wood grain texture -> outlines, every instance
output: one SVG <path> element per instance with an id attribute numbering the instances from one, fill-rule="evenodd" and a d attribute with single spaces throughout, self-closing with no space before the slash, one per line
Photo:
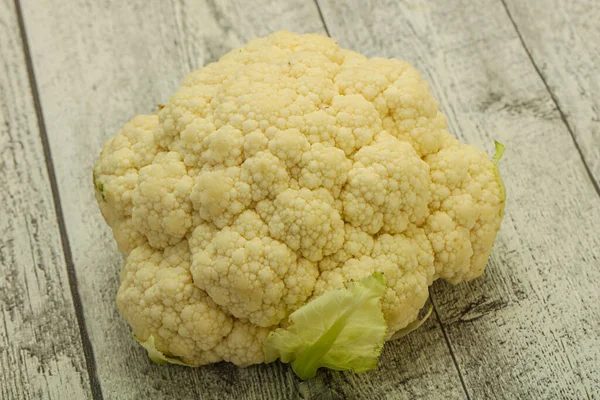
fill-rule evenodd
<path id="1" fill-rule="evenodd" d="M 527 54 L 501 0 L 472 1 L 456 0 L 441 2 L 431 0 L 348 2 L 318 0 L 330 32 L 342 45 L 372 55 L 404 58 L 419 68 L 430 83 L 448 118 L 451 129 L 464 141 L 492 150 L 493 138 L 502 142 L 508 147 L 501 165 L 509 196 L 505 219 L 486 273 L 481 279 L 454 287 L 440 282 L 434 286 L 435 300 L 470 397 L 474 399 L 579 399 L 600 397 L 600 267 L 600 198 L 592 185 L 580 156 L 551 96 Z M 588 124 L 572 114 L 573 123 Z M 543 1 L 531 1 L 541 7 L 547 7 Z"/>
<path id="2" fill-rule="evenodd" d="M 596 189 L 600 194 L 600 95 L 600 71 L 597 67 L 600 63 L 600 2 L 593 0 L 568 0 L 532 1 L 504 0 L 511 18 L 516 25 L 525 46 L 558 105 L 578 145 L 596 184 Z"/>
<path id="3" fill-rule="evenodd" d="M 117 313 L 114 301 L 121 262 L 110 232 L 99 213 L 93 194 L 91 169 L 104 141 L 110 137 L 135 114 L 151 112 L 177 89 L 185 73 L 217 59 L 221 54 L 256 37 L 281 29 L 303 32 L 324 32 L 316 5 L 302 0 L 284 2 L 267 0 L 249 2 L 163 1 L 143 1 L 117 2 L 81 0 L 66 3 L 42 0 L 35 3 L 23 2 L 24 11 L 48 134 L 58 179 L 61 198 L 88 329 L 94 350 L 98 373 L 105 399 L 192 398 L 208 399 L 239 398 L 257 399 L 272 398 L 290 399 L 301 398 L 330 399 L 357 398 L 380 399 L 386 398 L 409 399 L 443 393 L 448 398 L 463 399 L 465 394 L 439 324 L 432 318 L 419 334 L 386 346 L 379 371 L 358 376 L 339 373 L 325 373 L 308 382 L 299 382 L 288 367 L 278 364 L 241 369 L 225 363 L 194 370 L 175 366 L 158 366 L 151 363 L 141 348 L 129 338 L 129 328 Z"/>
<path id="4" fill-rule="evenodd" d="M 66 270 L 44 155 L 28 78 L 24 49 L 13 1 L 2 0 L 0 18 L 0 182 L 0 356 L 0 399 L 85 399 L 90 397 L 90 386 Z"/>

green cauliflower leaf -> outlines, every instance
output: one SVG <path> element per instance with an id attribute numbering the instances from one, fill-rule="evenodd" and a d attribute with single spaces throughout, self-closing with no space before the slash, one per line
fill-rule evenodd
<path id="1" fill-rule="evenodd" d="M 292 313 L 289 318 L 291 325 L 287 328 L 280 328 L 270 333 L 264 345 L 265 362 L 272 362 L 279 358 L 283 363 L 291 363 L 294 372 L 302 379 L 309 379 L 315 376 L 318 369 L 322 367 L 337 370 L 349 370 L 360 373 L 377 368 L 377 361 L 385 341 L 387 326 L 381 307 L 381 297 L 385 294 L 386 288 L 382 273 L 378 272 L 357 282 L 350 283 L 347 288 L 327 292 Z"/>
<path id="2" fill-rule="evenodd" d="M 190 366 L 179 359 L 175 357 L 171 357 L 167 356 L 162 352 L 156 348 L 154 335 L 150 335 L 144 343 L 134 336 L 132 336 L 134 340 L 141 344 L 147 352 L 149 358 L 154 362 L 158 364 L 173 364 L 185 366 Z"/>

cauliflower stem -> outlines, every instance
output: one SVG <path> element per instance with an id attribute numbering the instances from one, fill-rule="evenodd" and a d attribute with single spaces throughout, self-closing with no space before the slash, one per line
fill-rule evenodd
<path id="1" fill-rule="evenodd" d="M 416 330 L 427 321 L 427 320 L 431 315 L 433 311 L 433 307 L 431 305 L 423 317 L 414 321 L 410 323 L 405 327 L 395 332 L 393 336 L 389 340 L 397 340 L 402 338 L 406 336 L 412 332 Z"/>

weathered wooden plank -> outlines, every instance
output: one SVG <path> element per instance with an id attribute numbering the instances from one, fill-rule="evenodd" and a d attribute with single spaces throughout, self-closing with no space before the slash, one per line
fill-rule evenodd
<path id="1" fill-rule="evenodd" d="M 432 318 L 419 334 L 386 346 L 380 371 L 359 376 L 338 373 L 322 374 L 312 381 L 299 383 L 289 368 L 278 364 L 241 369 L 225 364 L 194 370 L 173 366 L 168 367 L 152 365 L 138 345 L 129 339 L 127 324 L 119 317 L 114 303 L 121 260 L 95 203 L 91 181 L 91 169 L 103 142 L 134 114 L 148 112 L 167 99 L 178 86 L 185 73 L 219 57 L 222 53 L 251 39 L 283 28 L 300 32 L 324 32 L 315 3 L 298 0 L 285 2 L 273 0 L 225 2 L 157 1 L 114 2 L 83 0 L 61 3 L 46 0 L 23 5 L 49 138 L 51 144 L 75 267 L 77 271 L 86 320 L 97 363 L 98 373 L 105 398 L 231 398 L 235 392 L 237 398 L 317 398 L 322 399 L 391 397 L 401 399 L 430 396 L 442 392 L 449 398 L 464 398 L 464 392 L 438 322 Z"/>
<path id="2" fill-rule="evenodd" d="M 503 142 L 508 148 L 502 167 L 509 195 L 506 218 L 487 272 L 481 279 L 454 287 L 440 282 L 434 286 L 435 300 L 471 398 L 589 398 L 600 393 L 600 295 L 598 290 L 600 255 L 600 202 L 570 135 L 546 87 L 533 66 L 501 2 L 496 0 L 474 2 L 462 0 L 440 2 L 431 0 L 350 2 L 319 0 L 329 32 L 343 45 L 374 55 L 392 56 L 406 59 L 423 72 L 447 115 L 451 129 L 464 140 L 491 150 L 493 138 Z M 596 69 L 583 67 L 581 74 L 595 74 Z M 552 8 L 539 1 L 539 7 Z"/>
<path id="3" fill-rule="evenodd" d="M 90 385 L 68 279 L 43 150 L 28 76 L 23 43 L 13 1 L 1 0 L 0 20 L 0 169 L 0 399 L 57 399 L 72 398 L 83 399 L 91 397 Z"/>
<path id="4" fill-rule="evenodd" d="M 522 40 L 538 70 L 562 113 L 578 145 L 596 184 L 596 189 L 600 194 L 600 95 L 600 72 L 598 68 L 600 61 L 600 2 L 594 0 L 542 1 L 526 1 L 504 0 L 511 18 L 516 25 Z"/>

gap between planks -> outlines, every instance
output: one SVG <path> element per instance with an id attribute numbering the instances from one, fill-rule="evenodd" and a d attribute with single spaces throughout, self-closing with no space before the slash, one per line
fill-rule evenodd
<path id="1" fill-rule="evenodd" d="M 600 185 L 595 178 L 587 161 L 583 154 L 579 143 L 576 138 L 572 128 L 568 122 L 565 114 L 561 107 L 555 94 L 551 89 L 546 79 L 542 73 L 525 42 L 523 37 L 506 3 L 506 0 L 499 0 L 502 4 L 511 23 L 517 35 L 522 46 L 537 74 L 543 83 L 545 88 L 552 100 L 560 116 L 562 122 L 565 126 L 571 137 L 590 181 L 599 197 L 600 195 Z"/>
<path id="2" fill-rule="evenodd" d="M 59 229 L 62 248 L 66 266 L 69 285 L 83 348 L 92 395 L 95 400 L 102 400 L 103 396 L 96 370 L 94 354 L 85 323 L 81 298 L 77 286 L 77 279 L 74 267 L 63 214 L 51 152 L 50 148 L 36 79 L 21 7 L 20 0 L 15 0 L 15 8 L 21 37 L 23 45 L 24 56 L 33 100 L 43 149 L 46 167 L 50 183 L 56 217 Z"/>

